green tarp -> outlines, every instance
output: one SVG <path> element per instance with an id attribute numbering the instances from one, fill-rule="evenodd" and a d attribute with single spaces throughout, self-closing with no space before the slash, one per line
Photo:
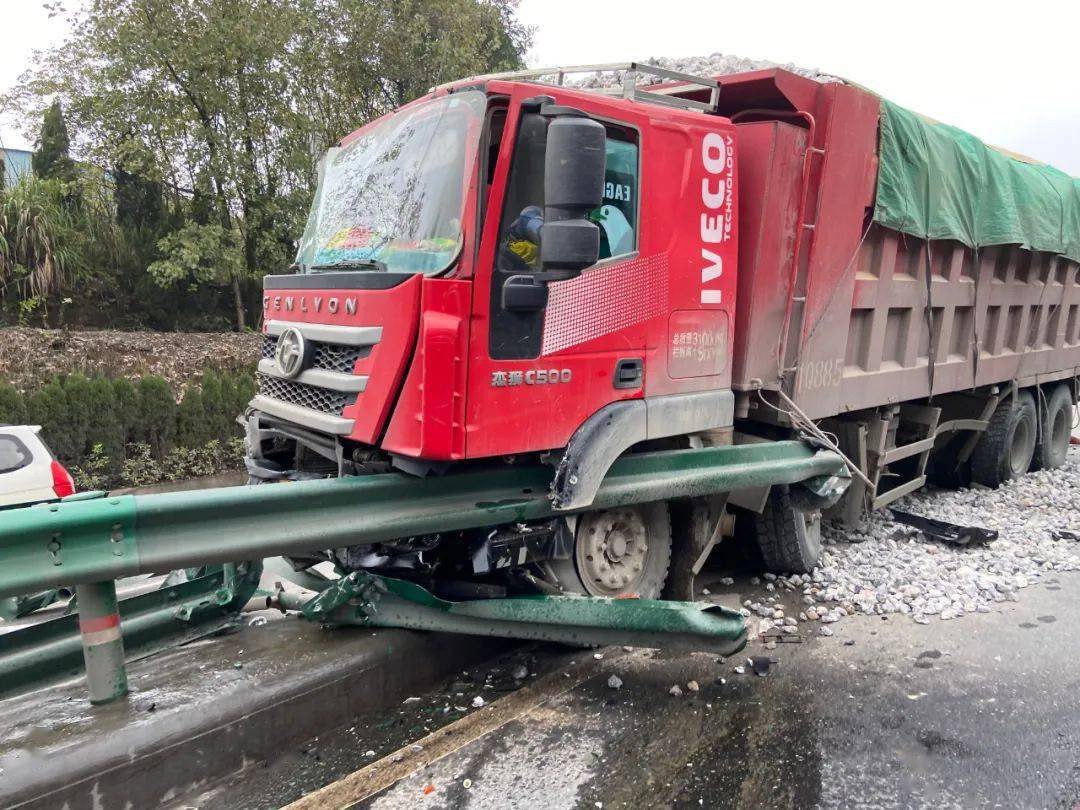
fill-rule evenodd
<path id="1" fill-rule="evenodd" d="M 974 247 L 1016 243 L 1028 249 L 1058 253 L 1080 262 L 1080 182 L 1050 166 L 1029 164 L 993 149 L 963 130 L 929 121 L 882 98 L 880 158 L 874 220 L 884 226 L 923 238 L 957 240 Z"/>

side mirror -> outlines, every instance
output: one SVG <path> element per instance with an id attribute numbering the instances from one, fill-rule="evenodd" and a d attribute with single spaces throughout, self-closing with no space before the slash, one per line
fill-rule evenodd
<path id="1" fill-rule="evenodd" d="M 599 256 L 600 234 L 599 227 L 587 218 L 588 213 L 602 204 L 605 163 L 605 127 L 572 108 L 545 105 L 541 110 L 542 114 L 552 118 L 547 131 L 544 178 L 545 210 L 540 253 L 540 258 L 546 280 L 572 279 L 585 268 L 597 262 Z"/>

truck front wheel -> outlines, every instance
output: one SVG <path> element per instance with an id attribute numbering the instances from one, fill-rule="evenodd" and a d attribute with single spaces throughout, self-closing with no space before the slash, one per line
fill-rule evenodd
<path id="1" fill-rule="evenodd" d="M 580 516 L 576 526 L 574 551 L 570 558 L 548 562 L 560 586 L 565 592 L 606 597 L 631 596 L 653 599 L 659 598 L 667 577 L 671 556 L 671 532 L 668 508 L 664 502 L 658 502 L 587 513 Z"/>
<path id="2" fill-rule="evenodd" d="M 777 485 L 772 488 L 762 513 L 756 517 L 754 522 L 758 544 L 767 569 L 775 574 L 803 574 L 812 572 L 817 565 L 822 552 L 820 512 L 801 512 L 793 508 L 789 488 Z"/>
<path id="3" fill-rule="evenodd" d="M 1037 437 L 1037 419 L 1034 399 L 1030 392 L 1024 390 L 1015 398 L 1007 397 L 996 409 L 986 430 L 975 447 L 970 460 L 972 480 L 987 487 L 996 488 L 1007 481 L 1025 474 L 1030 469 Z"/>

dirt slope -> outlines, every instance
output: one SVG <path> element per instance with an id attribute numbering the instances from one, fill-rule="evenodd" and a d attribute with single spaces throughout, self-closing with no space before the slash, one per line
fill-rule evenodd
<path id="1" fill-rule="evenodd" d="M 205 369 L 232 371 L 244 369 L 253 370 L 258 358 L 261 338 L 256 334 L 212 333 L 177 333 L 45 330 L 15 327 L 0 329 L 0 380 L 5 380 L 22 390 L 34 389 L 56 375 L 78 371 L 88 374 L 102 373 L 109 377 L 126 376 L 137 378 L 150 373 L 165 377 L 175 390 L 187 382 L 198 378 Z"/>

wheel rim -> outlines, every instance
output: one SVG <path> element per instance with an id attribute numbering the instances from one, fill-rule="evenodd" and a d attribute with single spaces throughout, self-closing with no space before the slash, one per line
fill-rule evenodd
<path id="1" fill-rule="evenodd" d="M 583 516 L 578 526 L 575 556 L 581 581 L 587 591 L 595 596 L 615 596 L 635 591 L 643 579 L 649 550 L 648 530 L 642 517 L 636 510 L 616 509 Z"/>
<path id="2" fill-rule="evenodd" d="M 1015 477 L 1024 474 L 1030 465 L 1029 443 L 1032 435 L 1028 420 L 1021 418 L 1016 424 L 1013 434 L 1010 450 L 1010 471 Z"/>

